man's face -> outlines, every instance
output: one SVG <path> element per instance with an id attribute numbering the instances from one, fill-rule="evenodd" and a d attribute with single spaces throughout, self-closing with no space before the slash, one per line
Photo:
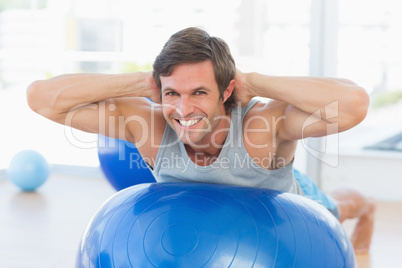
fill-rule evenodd
<path id="1" fill-rule="evenodd" d="M 161 94 L 162 98 L 163 113 L 165 118 L 169 124 L 176 132 L 179 138 L 183 143 L 195 146 L 210 143 L 213 131 L 218 129 L 225 119 L 225 111 L 223 102 L 220 98 L 218 87 L 215 78 L 213 66 L 211 61 L 205 61 L 200 63 L 196 63 L 182 64 L 175 67 L 173 73 L 169 76 L 165 77 L 161 77 L 162 90 Z"/>

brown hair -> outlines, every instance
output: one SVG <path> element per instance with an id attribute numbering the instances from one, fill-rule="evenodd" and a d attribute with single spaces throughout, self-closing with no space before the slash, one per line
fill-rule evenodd
<path id="1" fill-rule="evenodd" d="M 216 82 L 217 82 L 221 100 L 223 100 L 223 94 L 232 79 L 234 79 L 236 70 L 235 63 L 228 46 L 225 41 L 220 38 L 212 37 L 205 31 L 199 28 L 191 27 L 182 30 L 172 35 L 166 43 L 160 53 L 157 57 L 153 65 L 153 76 L 156 83 L 161 90 L 161 83 L 160 76 L 167 76 L 171 75 L 175 67 L 180 64 L 187 63 L 193 63 L 202 62 L 210 59 L 213 63 Z M 224 104 L 226 113 L 229 113 L 234 103 L 233 93 Z"/>

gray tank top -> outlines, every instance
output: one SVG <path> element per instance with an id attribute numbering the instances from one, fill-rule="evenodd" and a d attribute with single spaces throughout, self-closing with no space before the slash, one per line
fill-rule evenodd
<path id="1" fill-rule="evenodd" d="M 200 166 L 195 164 L 190 158 L 187 153 L 183 143 L 179 141 L 176 133 L 167 123 L 165 129 L 152 172 L 158 182 L 194 182 L 224 184 L 271 189 L 299 194 L 303 195 L 303 192 L 293 175 L 293 161 L 280 169 L 272 170 L 265 169 L 259 166 L 249 155 L 244 146 L 243 139 L 243 135 L 242 122 L 245 115 L 258 101 L 253 98 L 245 107 L 235 106 L 231 113 L 231 123 L 227 138 L 218 157 L 215 162 L 208 166 Z"/>

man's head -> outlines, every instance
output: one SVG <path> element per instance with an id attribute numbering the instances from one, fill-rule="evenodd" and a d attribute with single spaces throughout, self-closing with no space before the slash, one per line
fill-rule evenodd
<path id="1" fill-rule="evenodd" d="M 212 62 L 216 81 L 218 85 L 221 101 L 223 97 L 224 92 L 229 85 L 230 81 L 234 79 L 236 70 L 235 63 L 228 46 L 225 41 L 216 37 L 212 37 L 205 31 L 198 28 L 192 27 L 179 31 L 171 36 L 156 59 L 153 66 L 153 77 L 160 90 L 162 88 L 160 76 L 170 76 L 177 65 L 188 63 L 198 63 L 209 60 Z M 229 113 L 234 103 L 233 95 L 228 98 L 224 104 L 226 113 Z"/>

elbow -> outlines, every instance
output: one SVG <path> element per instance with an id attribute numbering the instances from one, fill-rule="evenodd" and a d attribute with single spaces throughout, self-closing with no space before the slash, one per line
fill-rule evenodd
<path id="1" fill-rule="evenodd" d="M 45 117 L 53 120 L 54 115 L 54 109 L 51 104 L 49 100 L 51 97 L 43 80 L 37 80 L 29 85 L 26 91 L 26 97 L 27 103 L 31 110 Z"/>
<path id="2" fill-rule="evenodd" d="M 40 93 L 41 89 L 41 81 L 37 80 L 39 81 L 35 81 L 28 86 L 26 93 L 27 103 L 30 108 L 37 113 L 39 113 L 41 107 L 40 100 L 40 95 L 43 95 Z"/>
<path id="3" fill-rule="evenodd" d="M 350 105 L 353 107 L 353 111 L 352 122 L 353 126 L 357 125 L 363 121 L 366 117 L 368 113 L 369 104 L 370 102 L 370 98 L 365 89 L 360 87 L 357 87 L 353 93 L 352 102 Z"/>

